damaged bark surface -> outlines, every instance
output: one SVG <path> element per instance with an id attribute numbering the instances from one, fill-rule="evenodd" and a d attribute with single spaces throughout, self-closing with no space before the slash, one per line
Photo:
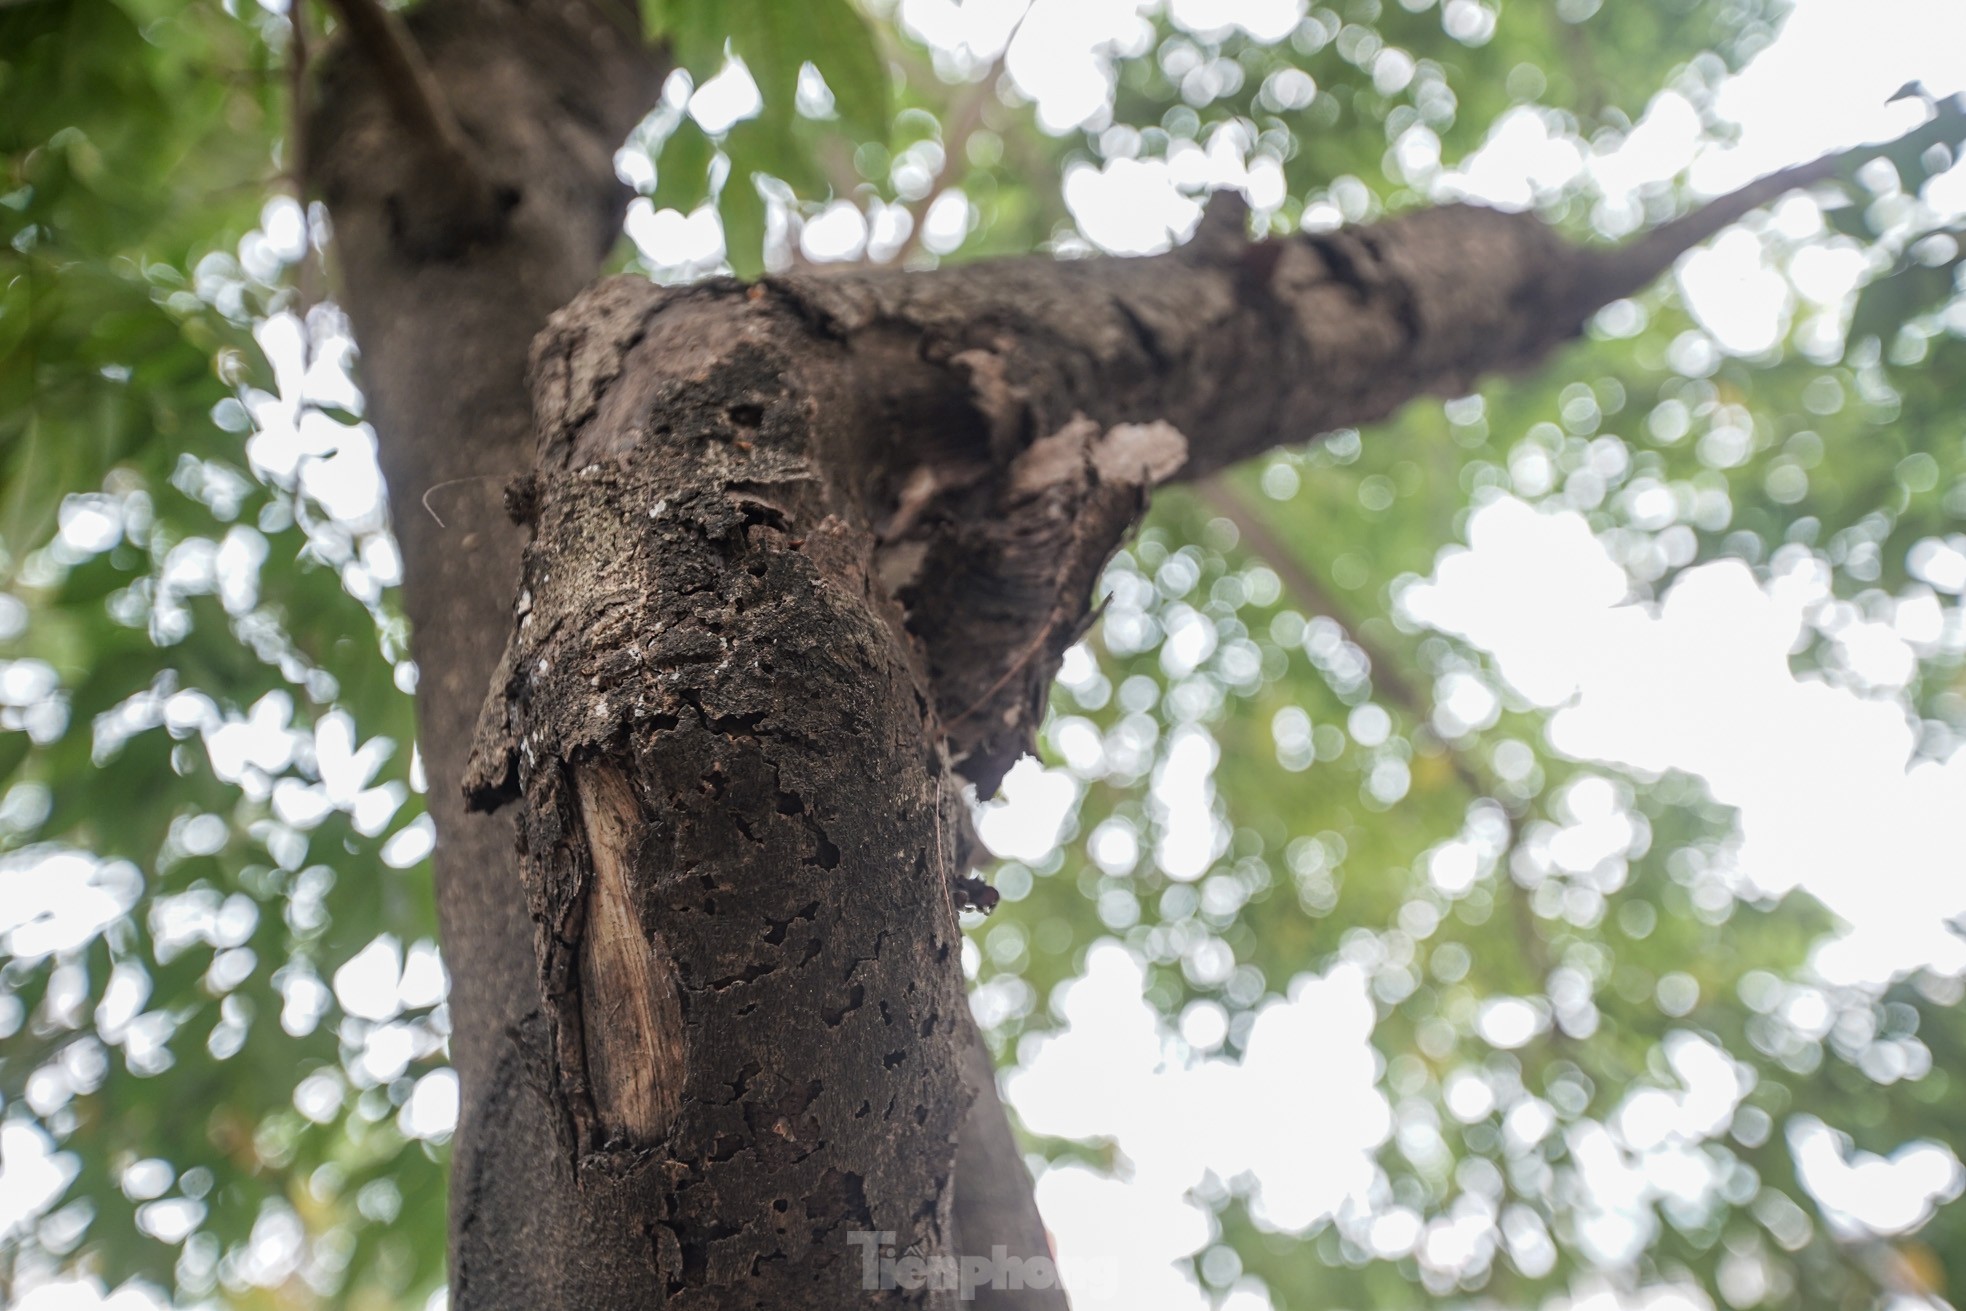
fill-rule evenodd
<path id="1" fill-rule="evenodd" d="M 851 1234 L 893 1233 L 897 1248 L 954 1260 L 953 1181 L 971 1042 L 955 962 L 956 900 L 971 862 L 958 790 L 965 780 L 986 796 L 1030 741 L 1060 656 L 1090 622 L 1092 583 L 1159 485 L 1303 436 L 1378 417 L 1423 391 L 1463 392 L 1479 371 L 1530 364 L 1624 284 L 1610 256 L 1563 245 L 1536 219 L 1456 206 L 1324 237 L 1249 243 L 1240 208 L 1217 206 L 1196 243 L 1167 257 L 1131 261 L 1013 261 L 925 275 L 874 273 L 662 288 L 634 278 L 600 283 L 554 317 L 532 356 L 539 453 L 509 503 L 531 530 L 512 636 L 481 720 L 465 788 L 480 809 L 515 801 L 551 1061 L 546 1090 L 566 1157 L 597 1229 L 626 1208 L 651 1235 L 646 1284 L 689 1306 L 945 1305 L 950 1288 L 864 1290 Z"/>
<path id="2" fill-rule="evenodd" d="M 605 0 L 429 0 L 405 12 L 410 34 L 502 202 L 495 226 L 476 207 L 454 213 L 450 187 L 432 186 L 417 128 L 398 122 L 384 78 L 358 48 L 335 48 L 321 63 L 308 135 L 313 184 L 333 214 L 341 303 L 362 348 L 361 373 L 404 558 L 404 595 L 419 669 L 419 736 L 439 838 L 434 860 L 462 1104 L 452 1149 L 451 1303 L 459 1308 L 612 1307 L 663 1303 L 674 1271 L 708 1272 L 717 1222 L 692 1249 L 653 1225 L 661 1183 L 576 1170 L 552 1008 L 542 1000 L 532 915 L 514 851 L 511 817 L 468 814 L 460 786 L 475 724 L 509 631 L 524 534 L 498 506 L 499 489 L 533 464 L 535 446 L 525 377 L 529 346 L 550 315 L 593 279 L 618 233 L 627 194 L 613 173 L 613 150 L 656 98 L 666 65 L 632 39 L 638 16 Z M 593 1009 L 576 1013 L 590 1075 L 606 1085 L 588 1124 L 619 1123 L 622 1142 L 658 1139 L 682 1111 L 682 971 L 636 890 L 632 826 L 642 815 L 633 772 L 570 773 L 573 850 L 611 853 L 570 915 L 596 926 L 567 978 L 609 981 L 577 991 Z M 969 1153 L 967 1193 L 1017 1202 L 974 1217 L 967 1229 L 983 1249 L 1002 1241 L 1022 1256 L 1045 1251 L 1021 1157 Z M 968 1106 L 963 1141 L 1009 1141 L 993 1082 L 982 1081 L 970 1099 L 959 1081 L 935 1086 L 942 1120 Z M 856 1048 L 805 1051 L 797 1089 L 754 1098 L 750 1114 L 792 1126 L 802 1090 Z M 813 1207 L 847 1213 L 854 1181 L 821 1172 Z M 764 1201 L 777 1223 L 804 1226 L 807 1197 L 779 1189 Z M 955 989 L 953 966 L 938 965 L 937 987 Z M 813 923 L 790 915 L 784 934 Z M 915 1168 L 934 1174 L 933 1150 Z"/>
<path id="3" fill-rule="evenodd" d="M 863 1293 L 857 1234 L 890 1231 L 901 1248 L 948 1253 L 960 1093 L 957 1039 L 967 1040 L 951 874 L 961 803 L 942 784 L 925 687 L 896 612 L 872 577 L 873 540 L 854 497 L 828 479 L 833 445 L 864 430 L 857 405 L 824 370 L 801 369 L 772 330 L 804 331 L 793 318 L 725 287 L 670 294 L 622 280 L 581 297 L 540 340 L 534 371 L 543 450 L 519 508 L 533 520 L 512 641 L 487 708 L 467 785 L 481 806 L 517 796 L 522 860 L 554 1057 L 550 1092 L 581 1193 L 608 1215 L 637 1214 L 650 1235 L 645 1293 L 668 1293 L 678 1306 L 941 1305 L 953 1294 L 919 1289 Z"/>
<path id="4" fill-rule="evenodd" d="M 1671 254 L 1574 247 L 1535 218 L 1462 205 L 1415 212 L 1369 228 L 1253 243 L 1239 199 L 1222 194 L 1188 247 L 1151 259 L 1013 259 L 918 275 L 889 270 L 767 279 L 748 294 L 716 290 L 730 319 L 772 324 L 773 349 L 798 373 L 841 377 L 833 388 L 854 403 L 826 420 L 862 426 L 834 441 L 826 475 L 855 502 L 873 539 L 875 576 L 901 607 L 933 693 L 934 728 L 960 775 L 986 797 L 1032 740 L 1058 660 L 1090 623 L 1093 580 L 1144 511 L 1151 488 L 1173 478 L 1192 479 L 1277 446 L 1382 417 L 1421 394 L 1463 394 L 1483 372 L 1525 368 L 1579 333 L 1591 312 L 1657 276 Z"/>
<path id="5" fill-rule="evenodd" d="M 1252 244 L 1235 204 L 1216 204 L 1188 248 L 1149 260 L 1015 260 L 920 276 L 878 271 L 667 289 L 619 279 L 583 292 L 533 345 L 528 422 L 527 343 L 600 267 L 623 209 L 611 152 L 657 93 L 663 66 L 634 43 L 635 15 L 604 0 L 425 0 L 407 19 L 495 205 L 431 182 L 427 144 L 395 120 L 377 72 L 345 49 L 323 69 L 312 141 L 402 541 L 437 848 L 438 888 L 463 1103 L 454 1156 L 452 1304 L 462 1308 L 953 1306 L 954 1289 L 863 1289 L 857 1233 L 891 1233 L 894 1252 L 1041 1255 L 1045 1238 L 960 987 L 955 907 L 991 895 L 974 882 L 962 787 L 988 795 L 1032 736 L 1060 655 L 1090 622 L 1092 583 L 1159 485 L 1389 412 L 1420 393 L 1462 393 L 1484 370 L 1524 368 L 1732 218 L 1830 169 L 1793 169 L 1615 251 L 1570 247 L 1532 218 L 1452 205 L 1352 231 Z M 1060 1308 L 1057 1292 L 982 1290 L 978 1307 Z M 436 490 L 452 528 L 413 509 Z M 507 521 L 491 494 L 513 477 Z"/>

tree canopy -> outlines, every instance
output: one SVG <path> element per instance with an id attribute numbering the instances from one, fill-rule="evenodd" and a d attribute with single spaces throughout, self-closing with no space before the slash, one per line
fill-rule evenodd
<path id="1" fill-rule="evenodd" d="M 1928 932 L 1881 966 L 1850 961 L 1850 906 L 1749 847 L 1727 774 L 1670 751 L 1607 758 L 1585 715 L 1600 703 L 1509 653 L 1560 631 L 1500 612 L 1511 587 L 1627 615 L 1633 700 L 1684 735 L 1700 689 L 1638 683 L 1646 620 L 1707 589 L 1709 607 L 1774 605 L 1774 642 L 1736 688 L 1799 687 L 1862 709 L 1923 813 L 1816 795 L 1882 897 L 1949 872 L 1899 832 L 1966 802 L 1966 314 L 1957 295 L 1962 203 L 1952 147 L 1921 138 L 1751 220 L 1724 239 L 1775 306 L 1766 331 L 1731 334 L 1673 279 L 1612 307 L 1545 369 L 1303 445 L 1166 496 L 1103 577 L 1101 620 L 1065 661 L 1041 748 L 980 821 L 1001 903 L 968 925 L 974 1007 L 1002 1064 L 1050 1205 L 1158 1188 L 1192 1305 L 1335 1307 L 1479 1300 L 1518 1307 L 1607 1288 L 1727 1306 L 1856 1307 L 1965 1287 L 1962 971 L 1945 920 L 1966 898 L 1934 892 Z M 419 1306 L 443 1286 L 445 1142 L 456 1114 L 406 644 L 388 516 L 432 514 L 461 533 L 495 510 L 496 487 L 455 486 L 385 508 L 347 327 L 334 305 L 335 245 L 296 130 L 338 9 L 199 0 L 24 0 L 0 16 L 0 1082 L 0 1289 L 15 1296 L 66 1275 L 222 1306 Z M 1257 231 L 1331 228 L 1469 193 L 1531 206 L 1580 241 L 1618 241 L 1698 204 L 1696 156 L 1726 142 L 1725 88 L 1783 29 L 1778 0 L 1257 2 L 642 0 L 646 34 L 668 44 L 678 68 L 617 161 L 636 198 L 614 264 L 664 280 L 866 261 L 920 266 L 1014 253 L 1144 252 L 1183 240 L 1209 189 L 1241 189 Z M 1747 762 L 1828 759 L 1847 744 L 1794 740 L 1763 714 Z M 1111 1089 L 1060 1100 L 1074 1050 L 1122 1054 Z M 1684 138 L 1662 172 L 1619 165 L 1661 130 Z M 1108 1105 L 1115 1101 L 1241 1123 L 1241 1138 Z M 1835 1182 L 1856 1171 L 1896 1205 L 1855 1213 Z"/>

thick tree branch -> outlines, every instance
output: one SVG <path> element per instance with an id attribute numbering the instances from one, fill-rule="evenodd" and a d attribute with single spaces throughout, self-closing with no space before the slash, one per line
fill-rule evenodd
<path id="1" fill-rule="evenodd" d="M 971 1085 L 974 1099 L 964 1120 L 958 1142 L 954 1204 L 958 1251 L 969 1256 L 990 1256 L 996 1249 L 1022 1261 L 1051 1256 L 1049 1240 L 1035 1204 L 1030 1178 L 997 1092 L 995 1064 L 981 1031 L 972 1022 L 961 1057 L 964 1081 Z M 1068 1311 L 1066 1292 L 1058 1287 L 998 1288 L 988 1284 L 975 1289 L 972 1311 Z"/>
<path id="2" fill-rule="evenodd" d="M 914 275 L 887 269 L 770 280 L 744 298 L 742 314 L 789 314 L 806 346 L 785 342 L 790 354 L 846 376 L 839 386 L 869 398 L 875 428 L 905 428 L 851 445 L 885 583 L 896 590 L 927 653 L 943 728 L 964 773 L 987 793 L 1028 742 L 1057 658 L 1083 628 L 1092 581 L 1158 481 L 1201 477 L 1267 449 L 1384 417 L 1417 396 L 1464 394 L 1487 372 L 1524 370 L 1579 333 L 1595 310 L 1648 284 L 1689 247 L 1790 189 L 1825 179 L 1878 152 L 1870 147 L 1774 175 L 1619 248 L 1574 244 L 1535 217 L 1455 204 L 1406 213 L 1369 227 L 1251 242 L 1240 202 L 1220 194 L 1187 247 L 1148 259 L 1009 259 Z M 937 372 L 896 374 L 887 366 L 897 348 Z M 1921 130 L 1935 139 L 1961 135 L 1958 115 Z"/>
<path id="3" fill-rule="evenodd" d="M 506 223 L 460 248 L 447 234 L 444 187 L 424 164 L 425 138 L 367 52 L 342 41 L 320 68 L 321 106 L 303 140 L 335 219 L 338 261 L 349 277 L 342 293 L 364 350 L 363 373 L 391 490 L 400 510 L 434 485 L 489 489 L 529 464 L 531 443 L 523 374 L 527 343 L 545 318 L 589 280 L 616 232 L 625 197 L 612 173 L 612 150 L 654 98 L 665 68 L 638 48 L 610 5 L 563 0 L 429 0 L 409 15 L 441 97 L 500 171 L 525 182 Z M 420 741 L 431 773 L 438 887 L 464 1104 L 454 1152 L 452 1298 L 457 1307 L 618 1306 L 626 1299 L 659 1303 L 673 1290 L 677 1259 L 698 1279 L 706 1249 L 650 1234 L 651 1197 L 636 1206 L 613 1176 L 574 1185 L 553 1078 L 557 1034 L 543 1011 L 535 946 L 507 819 L 466 816 L 454 780 L 507 622 L 519 537 L 490 496 L 463 497 L 445 527 L 420 512 L 396 516 L 406 564 L 406 595 L 422 677 Z M 620 898 L 624 840 L 609 817 L 628 808 L 610 774 L 571 774 L 578 828 L 603 858 L 585 902 L 590 948 L 556 957 L 576 1001 L 557 1040 L 588 1034 L 585 1105 L 592 1131 L 637 1140 L 659 1135 L 676 1110 L 679 1022 L 670 997 L 676 963 L 663 954 L 637 955 L 628 932 L 642 912 Z M 903 1072 L 944 1070 L 946 1108 L 962 1114 L 964 1184 L 952 1208 L 983 1252 L 1002 1242 L 1017 1256 L 1045 1253 L 1024 1170 L 987 1077 L 967 1099 L 955 1069 L 916 1048 Z M 791 1073 L 827 1077 L 825 1065 L 798 1072 L 775 1065 L 723 1114 L 761 1112 Z M 870 1166 L 832 1176 L 840 1200 L 852 1200 Z M 696 1194 L 704 1230 L 722 1223 L 714 1194 Z M 836 1236 L 814 1255 L 826 1265 L 853 1253 Z M 962 832 L 961 805 L 949 789 L 945 829 Z M 909 883 L 934 898 L 944 881 L 911 873 Z M 912 941 L 929 916 L 916 915 L 890 942 Z M 865 939 L 839 932 L 837 950 L 867 950 Z M 801 1214 L 830 1200 L 811 1191 L 797 1199 Z M 940 1009 L 970 1025 L 957 996 Z M 951 964 L 931 971 L 957 986 Z"/>
<path id="4" fill-rule="evenodd" d="M 307 327 L 310 312 L 319 301 L 322 287 L 322 271 L 311 207 L 314 192 L 308 126 L 312 112 L 312 58 L 307 5 L 295 2 L 289 9 L 289 45 L 287 53 L 287 98 L 289 125 L 286 142 L 288 180 L 301 213 L 303 248 L 295 277 L 295 313 L 303 328 L 303 366 L 312 366 L 311 332 Z"/>
<path id="5" fill-rule="evenodd" d="M 477 0 L 424 4 L 402 16 L 378 0 L 327 0 L 341 23 L 341 38 L 332 54 L 323 105 L 333 112 L 326 126 L 310 126 L 310 134 L 342 158 L 387 149 L 388 158 L 368 161 L 390 188 L 389 217 L 394 243 L 418 260 L 458 258 L 471 248 L 496 241 L 537 176 L 510 147 L 513 127 L 530 126 L 534 141 L 589 116 L 565 111 L 605 101 L 613 89 L 605 72 L 618 54 L 647 59 L 634 35 L 623 33 L 607 0 L 507 0 L 503 5 Z M 511 90 L 518 73 L 511 62 L 533 52 L 542 60 L 534 81 L 555 82 L 568 75 L 566 34 L 575 31 L 589 48 L 613 47 L 592 65 L 600 76 L 593 86 L 568 85 L 565 108 L 530 124 L 514 122 L 514 104 L 499 98 L 497 89 Z M 387 124 L 350 125 L 338 111 L 358 101 L 387 113 Z M 466 33 L 458 24 L 475 20 L 497 26 Z M 650 102 L 637 98 L 637 119 Z"/>

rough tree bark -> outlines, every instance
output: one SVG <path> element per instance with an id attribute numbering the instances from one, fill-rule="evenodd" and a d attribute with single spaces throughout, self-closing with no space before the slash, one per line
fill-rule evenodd
<path id="1" fill-rule="evenodd" d="M 652 1242 L 626 1210 L 596 1226 L 585 1214 L 546 1096 L 549 1040 L 510 819 L 468 815 L 459 786 L 473 728 L 508 630 L 523 537 L 499 507 L 498 490 L 533 462 L 525 361 L 532 336 L 597 273 L 616 237 L 628 194 L 613 174 L 612 152 L 658 95 L 665 64 L 634 41 L 635 14 L 596 0 L 433 0 L 408 13 L 409 37 L 496 192 L 488 215 L 478 183 L 428 161 L 451 150 L 400 109 L 400 93 L 361 48 L 334 48 L 319 67 L 305 158 L 332 217 L 340 299 L 363 351 L 360 369 L 405 560 L 404 599 L 421 674 L 418 701 L 422 748 L 440 841 L 435 859 L 441 928 L 451 980 L 452 1054 L 465 1096 L 453 1149 L 452 1302 L 461 1307 L 617 1306 L 659 1300 L 645 1285 Z M 993 1084 L 979 1084 L 963 1137 L 967 1231 L 1025 1256 L 1045 1251 L 1020 1158 L 975 1144 L 1010 1142 Z M 427 495 L 446 523 L 418 508 Z"/>
<path id="2" fill-rule="evenodd" d="M 460 1308 L 954 1306 L 951 1288 L 862 1289 L 860 1233 L 884 1234 L 895 1252 L 1037 1255 L 1045 1242 L 960 989 L 957 905 L 973 894 L 962 786 L 988 794 L 1030 739 L 1060 655 L 1087 625 L 1092 582 L 1157 485 L 1384 414 L 1417 395 L 1461 393 L 1485 370 L 1526 368 L 1704 236 L 1831 165 L 1791 170 L 1615 251 L 1568 245 L 1533 218 L 1451 205 L 1332 235 L 1248 242 L 1239 208 L 1218 202 L 1189 246 L 1153 260 L 1005 261 L 932 274 L 871 272 L 665 289 L 622 278 L 583 291 L 615 236 L 623 200 L 610 155 L 655 93 L 663 69 L 605 0 L 430 0 L 411 14 L 420 110 L 386 45 L 351 46 L 326 68 L 309 150 L 328 206 L 403 549 L 437 846 L 438 888 L 464 1106 L 455 1144 L 451 1300 Z M 448 484 L 447 530 L 413 507 Z M 1055 1291 L 1025 1290 L 998 1305 L 1062 1306 Z"/>

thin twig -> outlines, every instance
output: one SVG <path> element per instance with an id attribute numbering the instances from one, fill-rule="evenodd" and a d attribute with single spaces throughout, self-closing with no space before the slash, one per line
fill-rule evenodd
<path id="1" fill-rule="evenodd" d="M 1195 491 L 1203 503 L 1236 526 L 1243 547 L 1272 568 L 1285 588 L 1303 607 L 1334 622 L 1369 658 L 1374 686 L 1416 723 L 1429 723 L 1432 703 L 1402 676 L 1391 652 L 1364 635 L 1292 551 L 1269 529 L 1241 489 L 1217 476 L 1196 484 Z M 1517 884 L 1509 870 L 1523 830 L 1521 807 L 1504 802 L 1494 779 L 1463 750 L 1443 740 L 1442 747 L 1458 781 L 1472 798 L 1493 802 L 1499 809 L 1507 832 L 1496 858 L 1496 870 L 1506 885 L 1503 892 L 1512 931 L 1522 957 L 1539 977 L 1546 981 L 1555 966 L 1534 917 L 1528 890 Z M 1559 1024 L 1550 1030 L 1556 1047 L 1567 1050 L 1572 1040 Z"/>
<path id="2" fill-rule="evenodd" d="M 1405 678 L 1392 652 L 1368 637 L 1282 540 L 1265 524 L 1240 488 L 1218 476 L 1197 484 L 1195 490 L 1205 505 L 1235 525 L 1244 548 L 1272 567 L 1287 591 L 1309 610 L 1333 620 L 1368 657 L 1373 683 L 1416 724 L 1430 724 L 1433 710 L 1431 699 Z M 1501 802 L 1495 785 L 1472 759 L 1449 742 L 1441 743 L 1458 780 L 1471 795 Z"/>
<path id="3" fill-rule="evenodd" d="M 400 16 L 377 0 L 327 0 L 358 46 L 376 68 L 383 91 L 398 119 L 459 179 L 470 179 L 489 194 L 483 183 L 473 151 L 429 65 Z"/>
<path id="4" fill-rule="evenodd" d="M 1885 144 L 1897 149 L 1919 143 L 1955 145 L 1966 132 L 1966 95 L 1955 95 L 1937 104 L 1934 118 L 1889 143 L 1860 145 L 1764 176 L 1657 227 L 1624 246 L 1603 249 L 1586 292 L 1593 308 L 1621 296 L 1634 295 L 1669 269 L 1681 254 L 1720 232 L 1753 211 L 1773 203 L 1793 191 L 1834 179 L 1881 155 Z"/>
<path id="5" fill-rule="evenodd" d="M 432 495 L 455 486 L 490 479 L 509 478 L 510 474 L 484 473 L 453 478 L 440 481 L 429 486 L 424 490 L 419 499 L 422 506 L 441 529 L 447 529 L 448 525 L 437 512 L 431 502 Z"/>
<path id="6" fill-rule="evenodd" d="M 903 263 L 920 249 L 927 217 L 936 202 L 960 180 L 966 170 L 967 151 L 970 140 L 981 125 L 984 112 L 989 102 L 995 98 L 995 87 L 1005 72 L 1008 40 L 1004 52 L 995 59 L 981 80 L 971 86 L 951 118 L 943 138 L 944 158 L 926 193 L 908 209 L 912 220 L 909 232 L 891 259 L 896 264 Z"/>
<path id="7" fill-rule="evenodd" d="M 1558 25 L 1568 57 L 1569 71 L 1578 91 L 1580 117 L 1589 122 L 1602 117 L 1606 106 L 1603 83 L 1598 70 L 1592 41 L 1581 23 L 1568 21 L 1552 12 L 1551 19 Z"/>
<path id="8" fill-rule="evenodd" d="M 1014 658 L 1008 668 L 981 694 L 956 716 L 946 721 L 942 728 L 945 734 L 964 723 L 985 706 L 1020 672 L 1028 668 L 1042 650 L 1044 644 L 1065 617 L 1061 609 L 1055 605 L 1037 632 Z"/>
<path id="9" fill-rule="evenodd" d="M 383 90 L 401 121 L 432 144 L 460 156 L 468 155 L 468 144 L 422 53 L 399 16 L 376 0 L 326 0 L 350 32 L 353 40 L 381 73 Z"/>

